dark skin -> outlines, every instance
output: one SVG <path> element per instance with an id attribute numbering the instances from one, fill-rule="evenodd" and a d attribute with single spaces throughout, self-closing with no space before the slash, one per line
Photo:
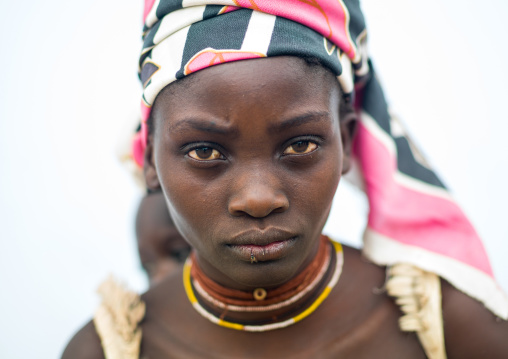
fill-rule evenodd
<path id="1" fill-rule="evenodd" d="M 242 289 L 276 286 L 289 280 L 315 255 L 319 236 L 328 214 L 332 198 L 341 174 L 348 170 L 354 114 L 341 111 L 340 92 L 335 77 L 322 67 L 310 66 L 299 58 L 279 57 L 266 59 L 242 61 L 208 68 L 193 75 L 192 81 L 177 83 L 161 92 L 153 108 L 154 127 L 148 144 L 145 173 L 149 187 L 163 189 L 172 216 L 178 229 L 196 250 L 199 263 L 207 275 L 225 286 Z M 397 324 L 401 314 L 394 301 L 381 290 L 385 281 L 385 269 L 367 262 L 356 249 L 345 248 L 343 272 L 338 283 L 329 296 L 313 314 L 296 324 L 283 329 L 259 333 L 242 332 L 220 327 L 203 318 L 192 308 L 183 290 L 181 272 L 169 277 L 142 296 L 148 307 L 142 324 L 143 336 L 141 357 L 154 358 L 281 358 L 425 358 L 423 350 L 414 333 L 402 333 Z M 508 351 L 508 324 L 498 321 L 480 304 L 443 282 L 443 304 L 447 358 L 506 358 Z M 279 257 L 252 264 L 231 248 L 241 233 L 251 230 L 263 231 L 271 227 L 281 228 L 291 236 L 291 242 Z M 87 324 L 71 341 L 62 358 L 102 358 L 100 343 L 91 323 Z M 255 241 L 261 237 L 251 236 L 248 240 Z M 189 125 L 189 119 L 200 120 Z"/>
<path id="2" fill-rule="evenodd" d="M 171 274 L 178 269 L 182 265 L 190 250 L 190 246 L 180 234 L 176 228 L 168 212 L 164 196 L 161 191 L 157 191 L 144 196 L 140 203 L 136 219 L 136 235 L 139 255 L 142 266 L 148 277 L 151 286 L 159 283 L 167 276 Z"/>

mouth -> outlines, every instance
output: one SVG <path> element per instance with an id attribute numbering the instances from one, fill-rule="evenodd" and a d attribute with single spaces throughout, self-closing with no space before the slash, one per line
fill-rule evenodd
<path id="1" fill-rule="evenodd" d="M 233 238 L 230 243 L 226 245 L 234 254 L 244 261 L 252 263 L 263 262 L 276 260 L 284 257 L 290 249 L 296 242 L 297 236 L 283 230 L 273 228 L 271 229 L 262 231 L 258 230 L 254 230 L 241 233 Z"/>

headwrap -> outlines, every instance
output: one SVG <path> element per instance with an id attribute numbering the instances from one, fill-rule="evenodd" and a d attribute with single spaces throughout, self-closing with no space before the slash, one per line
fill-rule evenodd
<path id="1" fill-rule="evenodd" d="M 380 265 L 390 265 L 402 262 L 412 264 L 441 276 L 460 290 L 482 302 L 491 311 L 504 319 L 508 319 L 508 300 L 495 281 L 485 250 L 475 230 L 438 177 L 429 167 L 401 129 L 400 124 L 389 113 L 382 89 L 367 54 L 365 24 L 358 0 L 145 0 L 143 46 L 139 62 L 139 74 L 143 87 L 142 112 L 142 128 L 135 140 L 133 154 L 138 164 L 142 164 L 147 135 L 146 122 L 156 97 L 165 86 L 192 73 L 211 66 L 233 61 L 284 55 L 315 58 L 335 73 L 347 101 L 352 101 L 360 116 L 359 128 L 354 141 L 354 152 L 362 177 L 362 185 L 368 197 L 370 207 L 363 251 L 368 258 Z"/>

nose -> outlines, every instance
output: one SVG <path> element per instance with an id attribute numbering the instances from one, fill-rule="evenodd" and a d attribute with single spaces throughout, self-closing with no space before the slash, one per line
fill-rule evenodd
<path id="1" fill-rule="evenodd" d="M 289 207 L 289 202 L 287 197 L 282 190 L 278 178 L 273 174 L 268 173 L 265 171 L 258 171 L 256 174 L 250 171 L 236 178 L 234 187 L 238 188 L 232 192 L 228 206 L 229 213 L 234 216 L 238 216 L 247 215 L 256 218 L 262 218 L 267 216 L 272 213 L 280 213 L 286 211 Z"/>

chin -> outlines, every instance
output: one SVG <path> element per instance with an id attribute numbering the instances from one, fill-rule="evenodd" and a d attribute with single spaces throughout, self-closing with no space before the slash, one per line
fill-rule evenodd
<path id="1" fill-rule="evenodd" d="M 289 258 L 284 258 L 278 260 L 254 263 L 242 263 L 235 268 L 229 276 L 231 280 L 237 283 L 248 290 L 258 288 L 271 288 L 279 286 L 291 280 L 298 272 L 300 265 L 289 263 Z"/>

